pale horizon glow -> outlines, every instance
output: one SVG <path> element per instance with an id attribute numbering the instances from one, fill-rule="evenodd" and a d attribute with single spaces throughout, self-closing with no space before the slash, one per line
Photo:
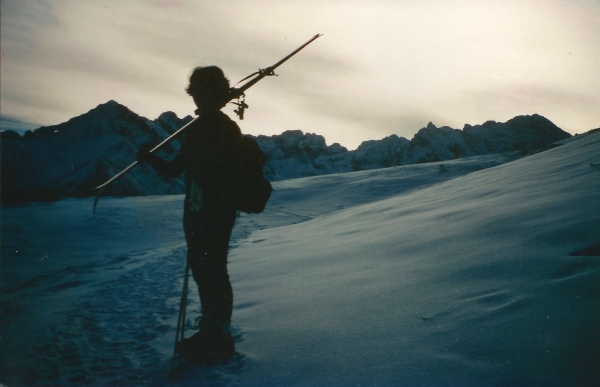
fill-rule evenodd
<path id="1" fill-rule="evenodd" d="M 195 65 L 220 65 L 233 84 L 250 73 L 274 63 L 319 32 L 322 36 L 277 70 L 279 77 L 266 78 L 247 92 L 248 109 L 244 121 L 239 122 L 244 133 L 271 135 L 296 129 L 325 136 L 328 144 L 337 142 L 353 150 L 362 142 L 395 134 L 409 139 L 429 122 L 458 129 L 490 120 L 504 122 L 518 115 L 541 114 L 571 134 L 581 133 L 600 126 L 600 54 L 596 37 L 600 36 L 600 3 L 589 0 L 527 0 L 498 2 L 489 0 L 357 1 L 222 1 L 148 0 L 83 2 L 71 0 L 1 0 L 1 113 L 3 126 L 22 129 L 58 124 L 113 99 L 140 115 L 152 119 L 166 111 L 173 111 L 180 117 L 193 114 L 193 102 L 184 91 L 189 73 Z M 233 105 L 225 110 L 234 117 Z"/>

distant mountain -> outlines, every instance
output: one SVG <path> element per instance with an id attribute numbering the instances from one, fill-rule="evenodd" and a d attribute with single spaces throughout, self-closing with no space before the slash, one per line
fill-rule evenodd
<path id="1" fill-rule="evenodd" d="M 551 144 L 571 136 L 570 134 L 560 129 L 549 120 L 539 115 L 535 114 L 530 116 L 518 116 L 504 123 L 488 121 L 481 125 L 472 126 L 467 124 L 462 130 L 453 129 L 446 126 L 438 128 L 430 122 L 426 127 L 419 130 L 403 153 L 401 165 L 446 160 L 477 155 L 501 153 L 513 151 L 527 152 L 546 147 Z"/>
<path id="2" fill-rule="evenodd" d="M 1 153 L 2 161 L 2 203 L 38 201 L 50 201 L 63 197 L 84 197 L 93 195 L 92 188 L 114 175 L 131 163 L 140 145 L 146 142 L 158 143 L 191 119 L 191 115 L 180 120 L 173 112 L 166 112 L 153 121 L 138 115 L 114 101 L 110 101 L 59 125 L 40 128 L 21 137 L 10 131 L 2 133 Z M 143 195 L 155 193 L 173 194 L 182 192 L 184 185 L 182 179 L 172 180 L 162 178 L 146 165 L 142 165 L 116 181 L 105 190 L 107 195 L 124 196 Z M 173 158 L 181 144 L 177 141 L 160 153 L 166 158 Z"/>
<path id="3" fill-rule="evenodd" d="M 131 163 L 141 144 L 148 142 L 156 144 L 190 121 L 193 117 L 178 118 L 174 112 L 165 112 L 153 121 L 140 116 L 114 101 L 110 101 L 62 124 L 37 129 L 22 136 L 12 131 L 6 131 L 1 134 L 2 204 L 36 201 L 51 201 L 63 197 L 84 197 L 94 195 L 92 188 L 102 183 Z M 267 157 L 265 172 L 268 179 L 276 180 L 446 160 L 470 156 L 514 151 L 530 152 L 571 136 L 543 116 L 517 116 L 505 123 L 488 122 L 474 126 L 467 125 L 461 130 L 444 127 L 438 128 L 431 123 L 417 132 L 412 140 L 392 135 L 383 139 L 363 142 L 355 151 L 349 151 L 338 143 L 328 146 L 322 136 L 297 130 L 284 132 L 280 135 L 254 137 Z M 160 194 L 177 194 L 185 192 L 183 179 L 164 179 L 146 165 L 142 165 L 122 177 L 107 188 L 106 195 L 125 196 Z M 167 159 L 172 159 L 182 144 L 177 140 L 158 154 Z"/>
<path id="4" fill-rule="evenodd" d="M 517 116 L 503 124 L 490 121 L 477 126 L 465 125 L 463 131 L 446 127 L 439 128 L 431 123 L 417 132 L 411 141 L 393 134 L 380 140 L 364 141 L 355 151 L 350 151 L 336 143 L 328 147 L 323 136 L 298 131 L 288 131 L 276 136 L 258 136 L 256 139 L 268 160 L 265 172 L 268 178 L 275 180 L 389 167 L 396 166 L 448 160 L 465 157 L 514 151 L 522 154 L 542 149 L 553 143 L 572 136 L 541 115 Z"/>

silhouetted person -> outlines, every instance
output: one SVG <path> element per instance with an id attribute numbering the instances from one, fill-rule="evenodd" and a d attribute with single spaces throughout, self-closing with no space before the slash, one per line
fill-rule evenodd
<path id="1" fill-rule="evenodd" d="M 229 83 L 222 70 L 214 66 L 194 68 L 189 80 L 189 85 L 186 90 L 196 104 L 199 117 L 186 132 L 182 147 L 174 160 L 168 161 L 149 153 L 146 148 L 138 153 L 138 161 L 147 162 L 159 173 L 174 178 L 185 172 L 186 191 L 184 209 L 184 230 L 188 248 L 187 259 L 199 291 L 202 314 L 200 321 L 200 331 L 188 339 L 184 339 L 178 346 L 178 351 L 188 357 L 201 362 L 226 359 L 234 353 L 234 344 L 230 334 L 230 324 L 232 312 L 233 296 L 227 268 L 227 257 L 229 241 L 236 217 L 236 212 L 229 200 L 231 182 L 235 173 L 237 154 L 241 145 L 242 134 L 237 124 L 220 110 L 228 101 Z"/>

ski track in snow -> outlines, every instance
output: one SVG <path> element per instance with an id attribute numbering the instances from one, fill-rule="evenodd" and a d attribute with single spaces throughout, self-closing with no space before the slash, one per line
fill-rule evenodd
<path id="1" fill-rule="evenodd" d="M 50 327 L 51 337 L 44 345 L 35 346 L 31 351 L 30 364 L 37 364 L 37 367 L 24 369 L 18 384 L 31 386 L 76 385 L 111 386 L 118 385 L 177 385 L 179 381 L 169 379 L 168 374 L 172 353 L 162 351 L 171 348 L 179 307 L 183 277 L 181 270 L 185 255 L 185 248 L 179 248 L 170 255 L 163 257 L 155 257 L 142 266 L 127 272 L 117 279 L 104 284 L 75 302 L 59 324 Z M 244 367 L 243 356 L 237 355 L 225 365 L 201 368 L 189 371 L 185 379 L 192 378 L 196 381 L 195 385 L 230 385 L 232 376 Z M 187 337 L 193 324 L 189 316 L 199 312 L 193 285 L 188 302 Z M 236 342 L 242 341 L 242 334 L 234 327 L 233 332 Z"/>
<path id="2" fill-rule="evenodd" d="M 2 304 L 2 343 L 1 382 L 11 386 L 48 386 L 183 385 L 191 379 L 194 385 L 230 385 L 232 376 L 244 367 L 244 355 L 238 354 L 226 364 L 187 371 L 186 379 L 174 380 L 168 378 L 184 274 L 186 247 L 182 244 L 181 215 L 181 196 L 126 199 L 105 199 L 102 210 L 91 216 L 91 202 L 87 200 L 69 200 L 49 205 L 33 205 L 20 209 L 7 209 L 3 225 L 3 262 L 13 276 L 3 272 Z M 65 241 L 78 226 L 94 235 L 86 241 L 89 245 L 69 256 L 69 243 L 62 244 L 57 248 L 51 245 L 60 234 Z M 191 280 L 187 304 L 186 337 L 195 329 L 192 319 L 200 313 L 198 296 Z M 156 244 L 148 234 L 156 226 L 165 228 L 166 245 Z M 242 226 L 233 234 L 233 240 L 249 235 L 248 226 Z M 38 266 L 42 263 L 48 266 L 18 271 L 18 261 Z M 153 221 L 149 228 L 147 218 L 154 216 L 159 206 L 165 219 Z M 243 340 L 242 332 L 234 326 L 232 330 L 236 342 Z M 19 342 L 6 335 L 23 335 L 22 348 L 18 348 Z M 136 210 L 136 201 L 142 201 L 146 216 Z M 60 213 L 77 213 L 57 223 Z M 69 267 L 55 262 L 72 262 Z M 8 348 L 16 355 L 12 360 Z"/>
<path id="3" fill-rule="evenodd" d="M 42 360 L 39 380 L 49 380 L 62 375 L 69 375 L 69 380 L 57 380 L 61 382 L 96 384 L 116 384 L 123 383 L 138 384 L 148 379 L 148 372 L 156 368 L 163 356 L 150 343 L 158 337 L 172 329 L 169 320 L 177 311 L 177 306 L 172 302 L 178 293 L 174 282 L 162 281 L 166 277 L 175 278 L 176 257 L 182 259 L 180 253 L 157 262 L 156 259 L 135 270 L 129 272 L 118 279 L 104 285 L 97 291 L 85 297 L 73 305 L 73 310 L 66 314 L 66 323 L 53 328 L 53 339 L 51 343 L 34 349 Z M 63 359 L 58 364 L 55 359 Z"/>

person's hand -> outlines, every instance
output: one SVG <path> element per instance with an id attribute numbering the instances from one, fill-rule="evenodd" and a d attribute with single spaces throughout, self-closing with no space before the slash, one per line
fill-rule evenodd
<path id="1" fill-rule="evenodd" d="M 145 143 L 140 146 L 140 148 L 136 157 L 137 162 L 147 162 L 151 155 L 150 150 L 154 147 L 149 143 Z"/>

